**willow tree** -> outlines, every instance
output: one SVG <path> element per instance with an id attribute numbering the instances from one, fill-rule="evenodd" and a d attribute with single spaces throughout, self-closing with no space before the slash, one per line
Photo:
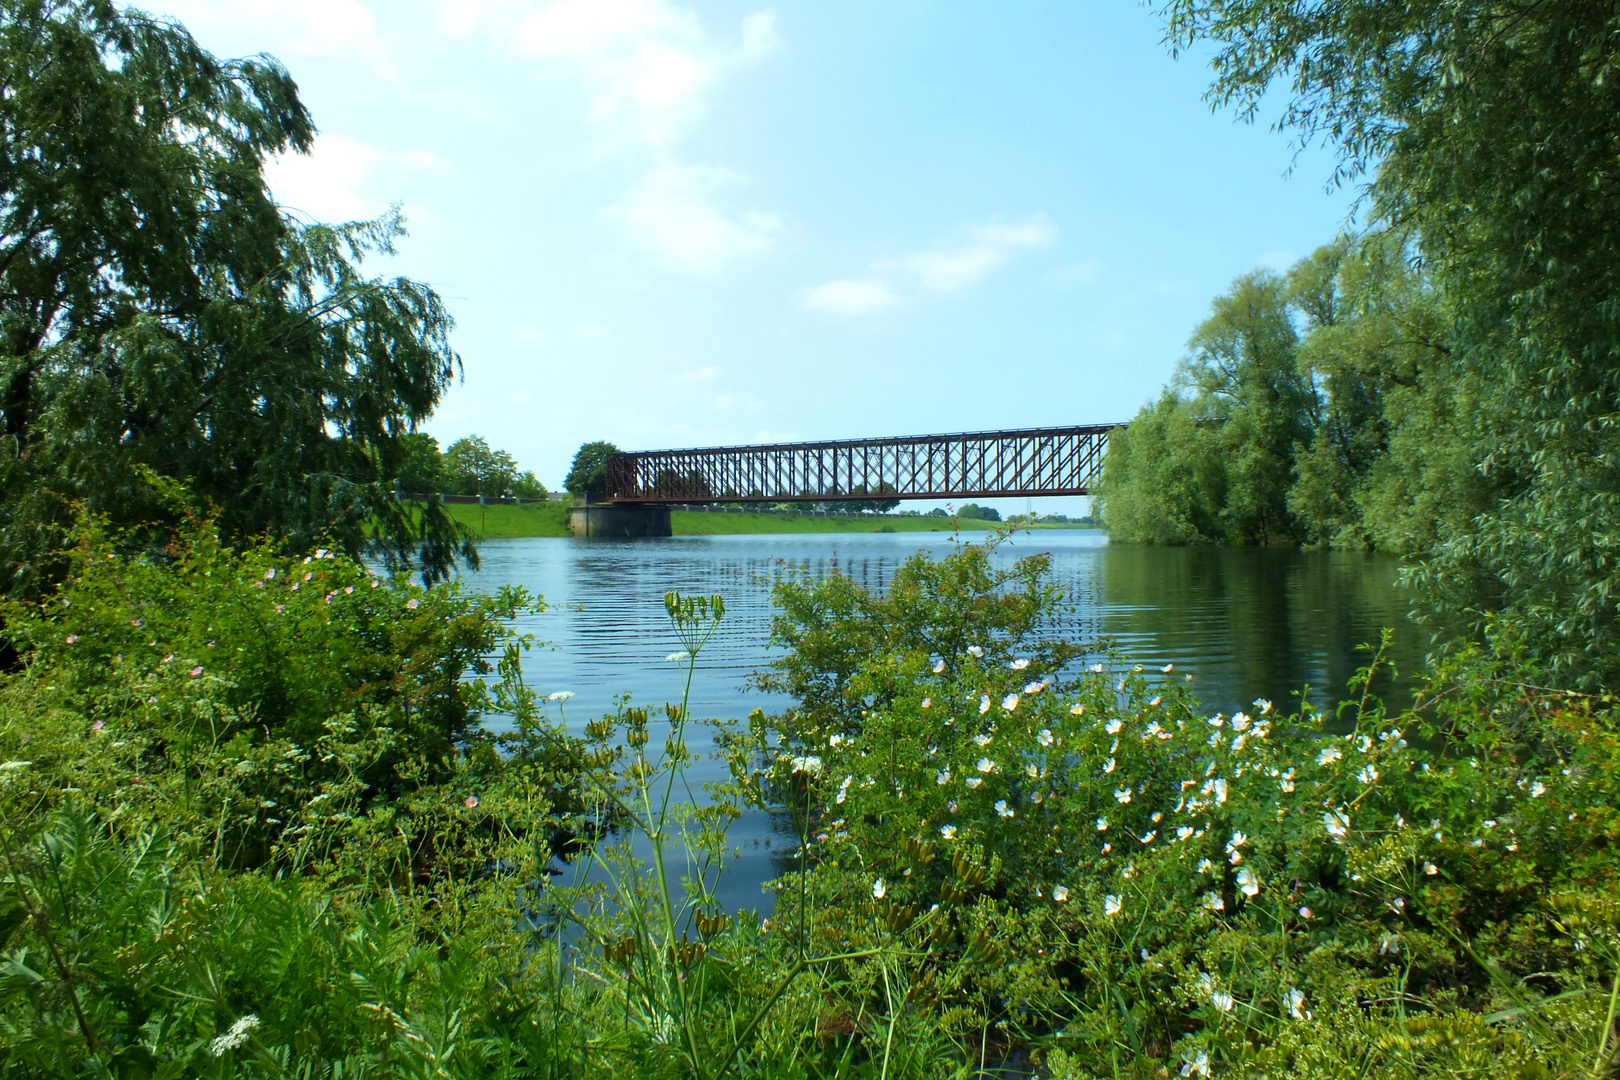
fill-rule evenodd
<path id="1" fill-rule="evenodd" d="M 1270 101 L 1285 101 L 1277 125 L 1339 150 L 1338 183 L 1367 178 L 1373 214 L 1416 238 L 1434 282 L 1448 297 L 1455 319 L 1453 362 L 1461 383 L 1451 429 L 1467 439 L 1467 458 L 1490 488 L 1485 512 L 1444 531 L 1415 574 L 1439 608 L 1481 630 L 1496 626 L 1543 659 L 1553 678 L 1599 686 L 1620 682 L 1620 572 L 1620 152 L 1620 7 L 1610 0 L 1393 3 L 1380 0 L 1167 0 L 1158 4 L 1174 50 L 1205 42 L 1215 48 L 1211 102 L 1253 119 Z"/>
<path id="2" fill-rule="evenodd" d="M 316 130 L 288 72 L 267 57 L 222 62 L 203 50 L 182 27 L 99 0 L 0 0 L 0 591 L 30 593 L 49 587 L 64 523 L 77 505 L 122 522 L 159 520 L 168 512 L 142 478 L 152 473 L 175 478 L 221 508 L 221 526 L 233 536 L 265 535 L 295 547 L 323 540 L 437 577 L 459 557 L 476 559 L 465 533 L 436 506 L 417 511 L 394 500 L 392 481 L 410 453 L 402 439 L 427 417 L 460 367 L 448 340 L 452 320 L 434 291 L 409 279 L 368 277 L 362 264 L 369 255 L 390 253 L 404 229 L 397 212 L 374 221 L 327 225 L 297 220 L 278 207 L 264 182 L 264 161 L 277 154 L 309 151 Z"/>

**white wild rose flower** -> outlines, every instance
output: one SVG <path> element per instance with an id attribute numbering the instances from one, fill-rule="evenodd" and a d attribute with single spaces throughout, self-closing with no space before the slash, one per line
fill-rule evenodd
<path id="1" fill-rule="evenodd" d="M 1016 709 L 1020 701 L 1020 695 L 1015 692 L 1007 694 L 1002 700 L 1001 705 L 1004 711 L 1011 712 Z"/>
<path id="2" fill-rule="evenodd" d="M 1109 894 L 1104 896 L 1104 915 L 1111 916 L 1118 914 L 1122 909 L 1122 896 L 1119 894 Z"/>
<path id="3" fill-rule="evenodd" d="M 1122 721 L 1116 717 L 1104 727 L 1105 733 L 1111 736 L 1118 734 L 1122 727 Z"/>
<path id="4" fill-rule="evenodd" d="M 1223 898 L 1218 893 L 1212 892 L 1206 892 L 1202 900 L 1202 905 L 1209 910 L 1213 912 L 1223 911 L 1225 906 Z"/>
<path id="5" fill-rule="evenodd" d="M 988 775 L 996 770 L 996 764 L 991 760 L 986 757 L 978 760 L 976 766 L 979 772 Z"/>
<path id="6" fill-rule="evenodd" d="M 976 658 L 982 658 L 984 654 L 983 648 L 977 645 L 970 645 L 966 651 L 972 656 Z"/>
<path id="7" fill-rule="evenodd" d="M 1052 890 L 1052 897 L 1055 902 L 1061 903 L 1066 902 L 1069 896 L 1069 891 L 1067 887 L 1062 885 L 1055 885 Z"/>
<path id="8" fill-rule="evenodd" d="M 988 694 L 981 694 L 978 711 L 982 715 L 988 712 L 991 702 Z"/>
<path id="9" fill-rule="evenodd" d="M 1344 812 L 1330 810 L 1323 813 L 1323 822 L 1324 828 L 1330 837 L 1336 842 L 1342 842 L 1346 835 L 1349 825 L 1349 818 Z"/>
<path id="10" fill-rule="evenodd" d="M 940 831 L 942 836 L 946 840 L 953 840 L 956 836 L 958 831 L 956 826 L 952 824 L 948 824 L 941 827 Z"/>
<path id="11" fill-rule="evenodd" d="M 1342 757 L 1342 753 L 1338 747 L 1330 745 L 1321 750 L 1317 757 L 1317 764 L 1320 766 L 1325 765 L 1338 760 Z"/>
<path id="12" fill-rule="evenodd" d="M 992 740 L 992 735 L 981 733 L 973 736 L 973 742 L 981 748 L 988 745 Z"/>
<path id="13" fill-rule="evenodd" d="M 1053 741 L 1053 737 L 1052 732 L 1048 729 L 1041 729 L 1037 736 L 1037 741 L 1041 746 L 1046 747 L 1051 745 Z"/>
<path id="14" fill-rule="evenodd" d="M 1008 667 L 1013 670 L 1024 670 L 1028 668 L 1030 664 L 1029 660 L 1025 658 L 1019 658 L 1009 662 Z"/>
<path id="15" fill-rule="evenodd" d="M 966 779 L 965 784 L 971 789 L 976 789 L 981 786 L 983 782 L 981 778 L 977 776 L 973 776 Z"/>
<path id="16" fill-rule="evenodd" d="M 1015 811 L 1009 807 L 1005 800 L 999 800 L 993 805 L 999 817 L 1011 818 L 1015 816 Z"/>
<path id="17" fill-rule="evenodd" d="M 1113 792 L 1115 799 L 1122 804 L 1127 804 L 1131 801 L 1132 795 L 1132 789 L 1129 787 L 1124 787 Z"/>
<path id="18" fill-rule="evenodd" d="M 1101 770 L 1105 774 L 1110 774 L 1115 770 L 1116 764 L 1116 758 L 1110 757 Z"/>
<path id="19" fill-rule="evenodd" d="M 1259 882 L 1249 867 L 1244 867 L 1239 870 L 1236 880 L 1241 891 L 1247 896 L 1251 898 L 1257 895 L 1260 890 Z"/>
<path id="20" fill-rule="evenodd" d="M 880 900 L 885 897 L 887 889 L 885 879 L 880 877 L 875 880 L 872 889 L 873 899 Z"/>

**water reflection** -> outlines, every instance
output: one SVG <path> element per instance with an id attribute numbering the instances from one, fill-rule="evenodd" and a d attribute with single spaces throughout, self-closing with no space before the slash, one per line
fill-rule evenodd
<path id="1" fill-rule="evenodd" d="M 1367 659 L 1356 647 L 1377 640 L 1381 627 L 1397 631 L 1391 658 L 1408 680 L 1422 662 L 1423 640 L 1407 619 L 1393 559 L 1356 553 L 1261 549 L 1112 547 L 1093 530 L 1056 530 L 1017 534 L 996 552 L 1000 562 L 1047 551 L 1066 601 L 1050 630 L 1087 645 L 1108 638 L 1127 661 L 1190 672 L 1206 708 L 1231 712 L 1262 696 L 1290 709 L 1308 684 L 1312 702 L 1324 707 L 1338 700 L 1351 673 Z M 510 582 L 544 595 L 550 607 L 544 615 L 526 617 L 521 628 L 550 643 L 526 657 L 524 676 L 537 691 L 572 690 L 565 717 L 572 730 L 614 707 L 621 694 L 654 709 L 681 696 L 684 671 L 666 657 L 680 648 L 664 614 L 666 591 L 724 595 L 727 613 L 693 680 L 691 705 L 694 716 L 743 719 L 751 709 L 781 710 L 788 702 L 750 688 L 750 676 L 769 665 L 770 582 L 797 567 L 822 575 L 834 568 L 870 589 L 882 590 L 905 559 L 920 549 L 941 556 L 956 540 L 945 533 L 904 534 L 682 537 L 629 541 L 531 539 L 482 544 L 483 570 L 466 578 L 470 588 L 489 590 Z M 767 815 L 753 812 L 734 825 L 731 836 L 742 853 L 723 890 L 728 906 L 768 906 L 759 884 L 788 868 L 798 839 Z M 687 745 L 703 757 L 687 778 L 693 787 L 724 774 L 703 727 L 691 727 Z M 1398 696 L 1407 686 L 1385 675 L 1375 689 Z M 652 745 L 661 745 L 665 731 L 652 727 Z"/>

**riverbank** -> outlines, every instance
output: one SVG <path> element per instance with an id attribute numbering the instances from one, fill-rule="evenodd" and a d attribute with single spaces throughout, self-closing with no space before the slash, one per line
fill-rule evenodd
<path id="1" fill-rule="evenodd" d="M 675 535 L 800 534 L 899 532 L 984 532 L 1002 523 L 975 519 L 866 515 L 832 516 L 827 517 L 781 513 L 727 513 L 677 510 L 672 513 L 672 528 Z M 555 501 L 517 505 L 446 505 L 452 517 L 473 529 L 479 539 L 502 539 L 569 536 L 567 503 Z M 1073 524 L 1060 526 L 1038 525 L 1034 528 L 1082 528 Z"/>

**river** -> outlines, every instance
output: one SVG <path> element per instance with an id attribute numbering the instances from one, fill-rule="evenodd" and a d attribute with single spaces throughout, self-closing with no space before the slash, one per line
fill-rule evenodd
<path id="1" fill-rule="evenodd" d="M 1291 711 L 1304 691 L 1320 707 L 1342 697 L 1346 681 L 1368 658 L 1357 647 L 1377 640 L 1382 627 L 1396 631 L 1391 658 L 1402 677 L 1381 679 L 1374 687 L 1395 702 L 1422 663 L 1425 640 L 1407 618 L 1393 558 L 1353 552 L 1249 548 L 1144 548 L 1109 545 L 1097 530 L 1017 532 L 997 549 L 998 561 L 1049 552 L 1055 581 L 1068 596 L 1056 630 L 1087 645 L 1109 642 L 1124 661 L 1188 671 L 1206 708 L 1230 713 L 1262 696 Z M 700 659 L 690 699 L 697 717 L 743 718 L 754 708 L 778 711 L 787 701 L 748 688 L 749 676 L 769 665 L 770 583 L 785 572 L 826 573 L 834 567 L 870 589 L 882 590 L 900 563 L 919 550 L 944 555 L 957 540 L 943 533 L 694 536 L 626 541 L 541 538 L 481 543 L 482 569 L 465 577 L 468 588 L 491 591 L 502 584 L 518 584 L 545 597 L 547 612 L 523 618 L 519 627 L 544 642 L 524 659 L 524 677 L 541 695 L 568 690 L 564 716 L 571 731 L 612 708 L 621 694 L 648 708 L 680 699 L 683 671 L 666 657 L 680 648 L 667 621 L 662 597 L 669 591 L 723 595 L 727 610 L 719 631 Z M 729 906 L 768 906 L 759 884 L 780 872 L 797 841 L 766 814 L 756 814 L 735 823 L 730 836 L 742 853 L 721 890 Z M 707 756 L 690 769 L 691 785 L 721 776 L 724 765 Z M 708 740 L 696 729 L 687 738 L 693 752 L 709 755 Z"/>

